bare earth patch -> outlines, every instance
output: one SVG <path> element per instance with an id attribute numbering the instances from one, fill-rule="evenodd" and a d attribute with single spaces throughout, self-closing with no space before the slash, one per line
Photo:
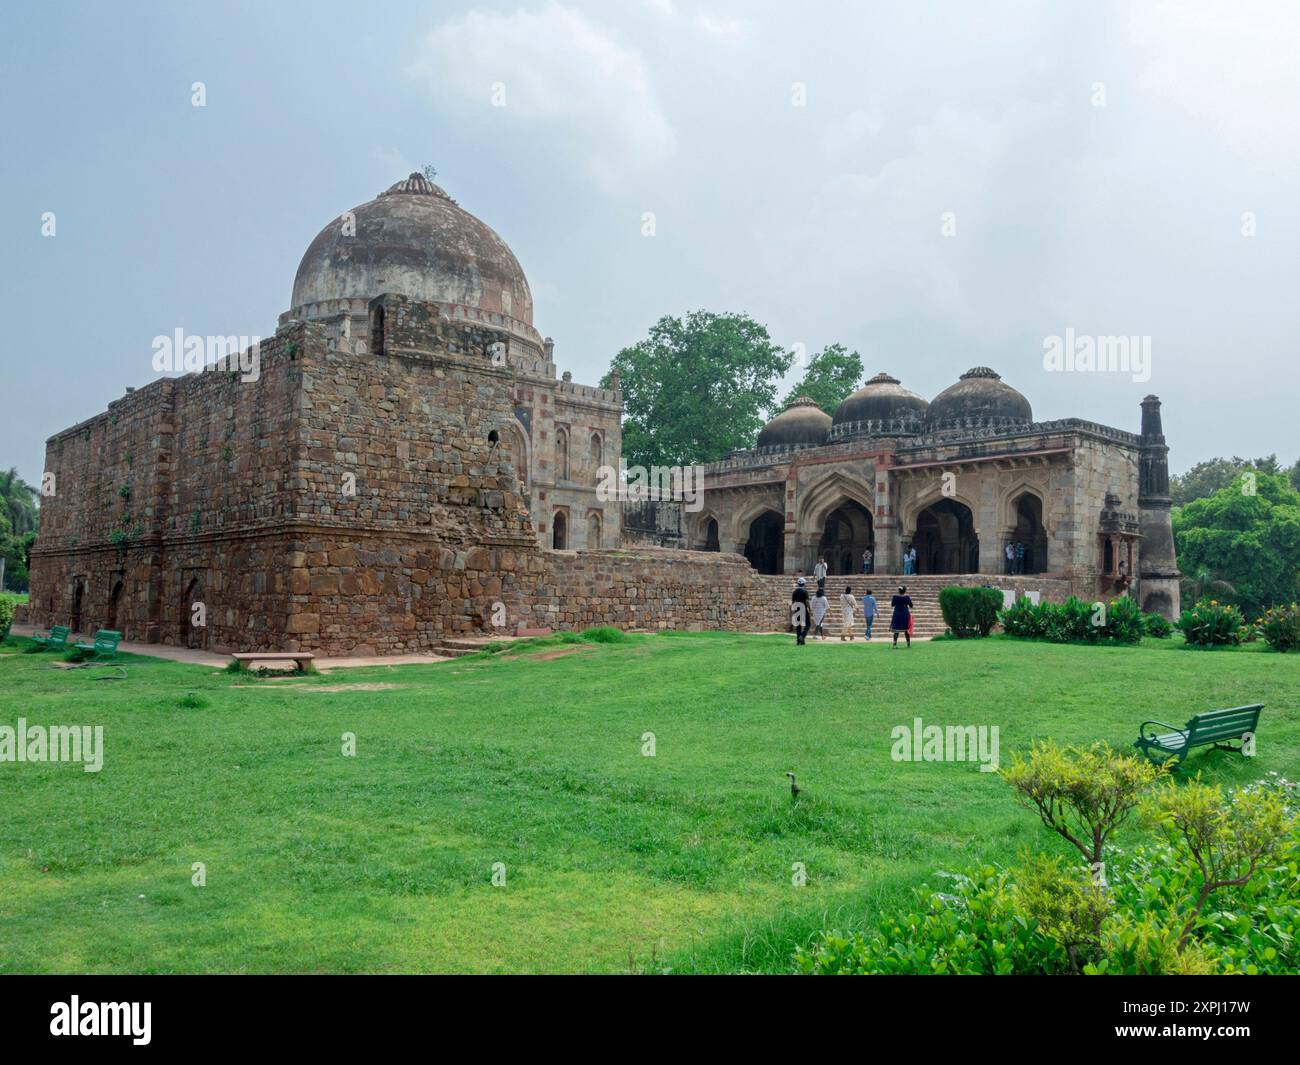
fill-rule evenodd
<path id="1" fill-rule="evenodd" d="M 325 685 L 305 684 L 291 685 L 284 689 L 274 690 L 296 690 L 314 693 L 324 692 L 373 691 L 399 689 L 410 685 L 389 683 L 354 683 Z M 256 684 L 232 685 L 232 688 L 265 689 L 268 682 L 264 681 Z M 273 683 L 277 680 L 289 678 L 273 678 L 269 683 Z"/>
<path id="2" fill-rule="evenodd" d="M 540 661 L 545 661 L 572 654 L 593 650 L 588 646 L 569 646 L 550 651 L 527 655 L 529 659 Z"/>

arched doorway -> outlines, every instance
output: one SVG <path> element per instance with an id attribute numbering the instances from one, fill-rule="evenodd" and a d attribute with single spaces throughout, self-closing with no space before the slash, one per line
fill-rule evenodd
<path id="1" fill-rule="evenodd" d="M 119 604 L 124 587 L 122 579 L 116 579 L 110 593 L 104 628 L 111 631 L 118 631 L 118 618 Z"/>
<path id="2" fill-rule="evenodd" d="M 1034 493 L 1026 492 L 1019 496 L 1015 503 L 1016 525 L 1009 538 L 1011 544 L 1025 544 L 1022 572 L 1027 574 L 1040 573 L 1047 571 L 1047 556 L 1048 546 L 1047 535 L 1042 519 L 1042 502 Z"/>
<path id="3" fill-rule="evenodd" d="M 206 620 L 207 608 L 204 601 L 201 582 L 197 576 L 188 582 L 181 604 L 182 612 L 181 625 L 182 645 L 188 648 L 201 649 L 206 646 L 207 632 Z"/>
<path id="4" fill-rule="evenodd" d="M 979 552 L 978 539 L 975 534 L 972 513 L 968 507 L 954 499 L 942 499 L 923 510 L 917 517 L 915 534 L 911 543 L 917 550 L 917 571 L 921 574 L 946 574 L 977 573 L 979 568 Z"/>
<path id="5" fill-rule="evenodd" d="M 871 514 L 865 507 L 853 500 L 847 500 L 827 515 L 818 551 L 820 557 L 825 557 L 830 574 L 841 575 L 860 572 L 863 552 L 869 547 L 873 547 L 873 523 Z"/>
<path id="6" fill-rule="evenodd" d="M 710 518 L 705 529 L 705 541 L 703 549 L 706 551 L 716 552 L 720 551 L 719 527 L 716 518 Z"/>
<path id="7" fill-rule="evenodd" d="M 764 511 L 750 523 L 748 537 L 744 553 L 746 558 L 759 573 L 768 574 L 779 574 L 783 571 L 784 561 L 784 524 L 782 516 L 773 511 Z"/>
<path id="8" fill-rule="evenodd" d="M 599 550 L 601 546 L 601 518 L 598 513 L 592 512 L 588 518 L 588 525 L 587 546 L 588 550 Z"/>
<path id="9" fill-rule="evenodd" d="M 557 550 L 567 550 L 567 515 L 562 511 L 556 511 L 553 517 L 553 548 Z"/>
<path id="10" fill-rule="evenodd" d="M 78 634 L 81 630 L 85 583 L 82 578 L 74 578 L 74 582 L 72 602 L 72 608 L 69 628 L 73 632 Z"/>

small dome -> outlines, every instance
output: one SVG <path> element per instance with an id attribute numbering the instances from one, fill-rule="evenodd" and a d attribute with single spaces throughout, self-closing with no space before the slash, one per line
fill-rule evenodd
<path id="1" fill-rule="evenodd" d="M 768 423 L 760 432 L 757 439 L 757 447 L 767 447 L 801 445 L 819 445 L 825 443 L 831 427 L 831 418 L 809 397 L 805 395 L 798 397 Z"/>
<path id="2" fill-rule="evenodd" d="M 842 436 L 866 434 L 883 435 L 894 433 L 915 433 L 924 429 L 929 405 L 923 397 L 902 387 L 898 379 L 882 372 L 873 377 L 863 386 L 842 401 L 834 416 L 835 436 Z"/>
<path id="3" fill-rule="evenodd" d="M 1028 425 L 1033 421 L 1031 405 L 1023 395 L 1002 381 L 999 374 L 987 367 L 975 367 L 963 374 L 958 381 L 935 397 L 929 408 L 930 427 L 935 430 L 950 429 L 1007 428 Z"/>
<path id="4" fill-rule="evenodd" d="M 451 319 L 489 321 L 540 348 L 542 340 L 534 328 L 532 297 L 525 275 L 507 244 L 487 225 L 460 207 L 442 188 L 414 172 L 373 199 L 336 218 L 323 228 L 304 254 L 294 282 L 291 309 L 295 317 L 311 318 L 336 312 L 330 301 L 351 300 L 367 301 L 386 292 L 438 304 Z"/>

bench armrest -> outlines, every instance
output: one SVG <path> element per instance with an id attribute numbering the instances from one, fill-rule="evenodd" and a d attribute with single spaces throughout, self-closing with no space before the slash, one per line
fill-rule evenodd
<path id="1" fill-rule="evenodd" d="M 1157 734 L 1154 730 L 1148 734 L 1147 730 L 1147 726 L 1152 725 L 1158 725 L 1167 730 L 1172 732 L 1176 732 L 1185 736 L 1190 732 L 1186 727 L 1181 727 L 1173 726 L 1157 720 L 1150 720 L 1143 722 L 1139 729 L 1140 738 L 1154 740 Z"/>

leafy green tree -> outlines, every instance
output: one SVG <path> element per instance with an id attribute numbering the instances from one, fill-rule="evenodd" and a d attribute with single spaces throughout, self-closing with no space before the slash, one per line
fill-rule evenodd
<path id="1" fill-rule="evenodd" d="M 601 385 L 609 388 L 613 372 L 618 372 L 626 409 L 623 431 L 623 454 L 629 465 L 668 466 L 715 461 L 737 448 L 750 446 L 776 401 L 776 382 L 788 371 L 793 355 L 772 342 L 766 328 L 746 315 L 694 311 L 683 319 L 664 316 L 651 329 L 648 338 L 617 353 Z"/>
<path id="2" fill-rule="evenodd" d="M 1232 588 L 1220 597 L 1239 606 L 1251 621 L 1271 605 L 1290 602 L 1300 597 L 1300 495 L 1284 474 L 1255 473 L 1252 478 L 1241 474 L 1226 488 L 1173 510 L 1173 525 L 1180 568 L 1194 576 L 1206 570 L 1215 580 Z"/>
<path id="3" fill-rule="evenodd" d="M 18 474 L 17 469 L 12 467 L 7 471 L 0 473 L 0 499 L 7 514 L 12 534 L 20 536 L 36 530 L 38 523 L 37 500 L 39 496 L 38 489 L 26 483 Z"/>
<path id="4" fill-rule="evenodd" d="M 1181 506 L 1198 499 L 1205 498 L 1230 485 L 1238 474 L 1251 468 L 1260 473 L 1277 474 L 1285 472 L 1279 465 L 1276 453 L 1267 456 L 1251 460 L 1235 456 L 1228 458 L 1219 457 L 1196 464 L 1185 474 L 1171 476 L 1170 481 L 1170 492 L 1174 505 Z M 1300 460 L 1294 470 L 1300 473 Z"/>
<path id="5" fill-rule="evenodd" d="M 847 351 L 843 345 L 837 343 L 829 345 L 813 357 L 801 381 L 790 392 L 780 405 L 783 409 L 800 396 L 805 395 L 813 399 L 822 410 L 833 416 L 842 400 L 854 390 L 864 374 L 863 361 L 856 351 Z"/>

